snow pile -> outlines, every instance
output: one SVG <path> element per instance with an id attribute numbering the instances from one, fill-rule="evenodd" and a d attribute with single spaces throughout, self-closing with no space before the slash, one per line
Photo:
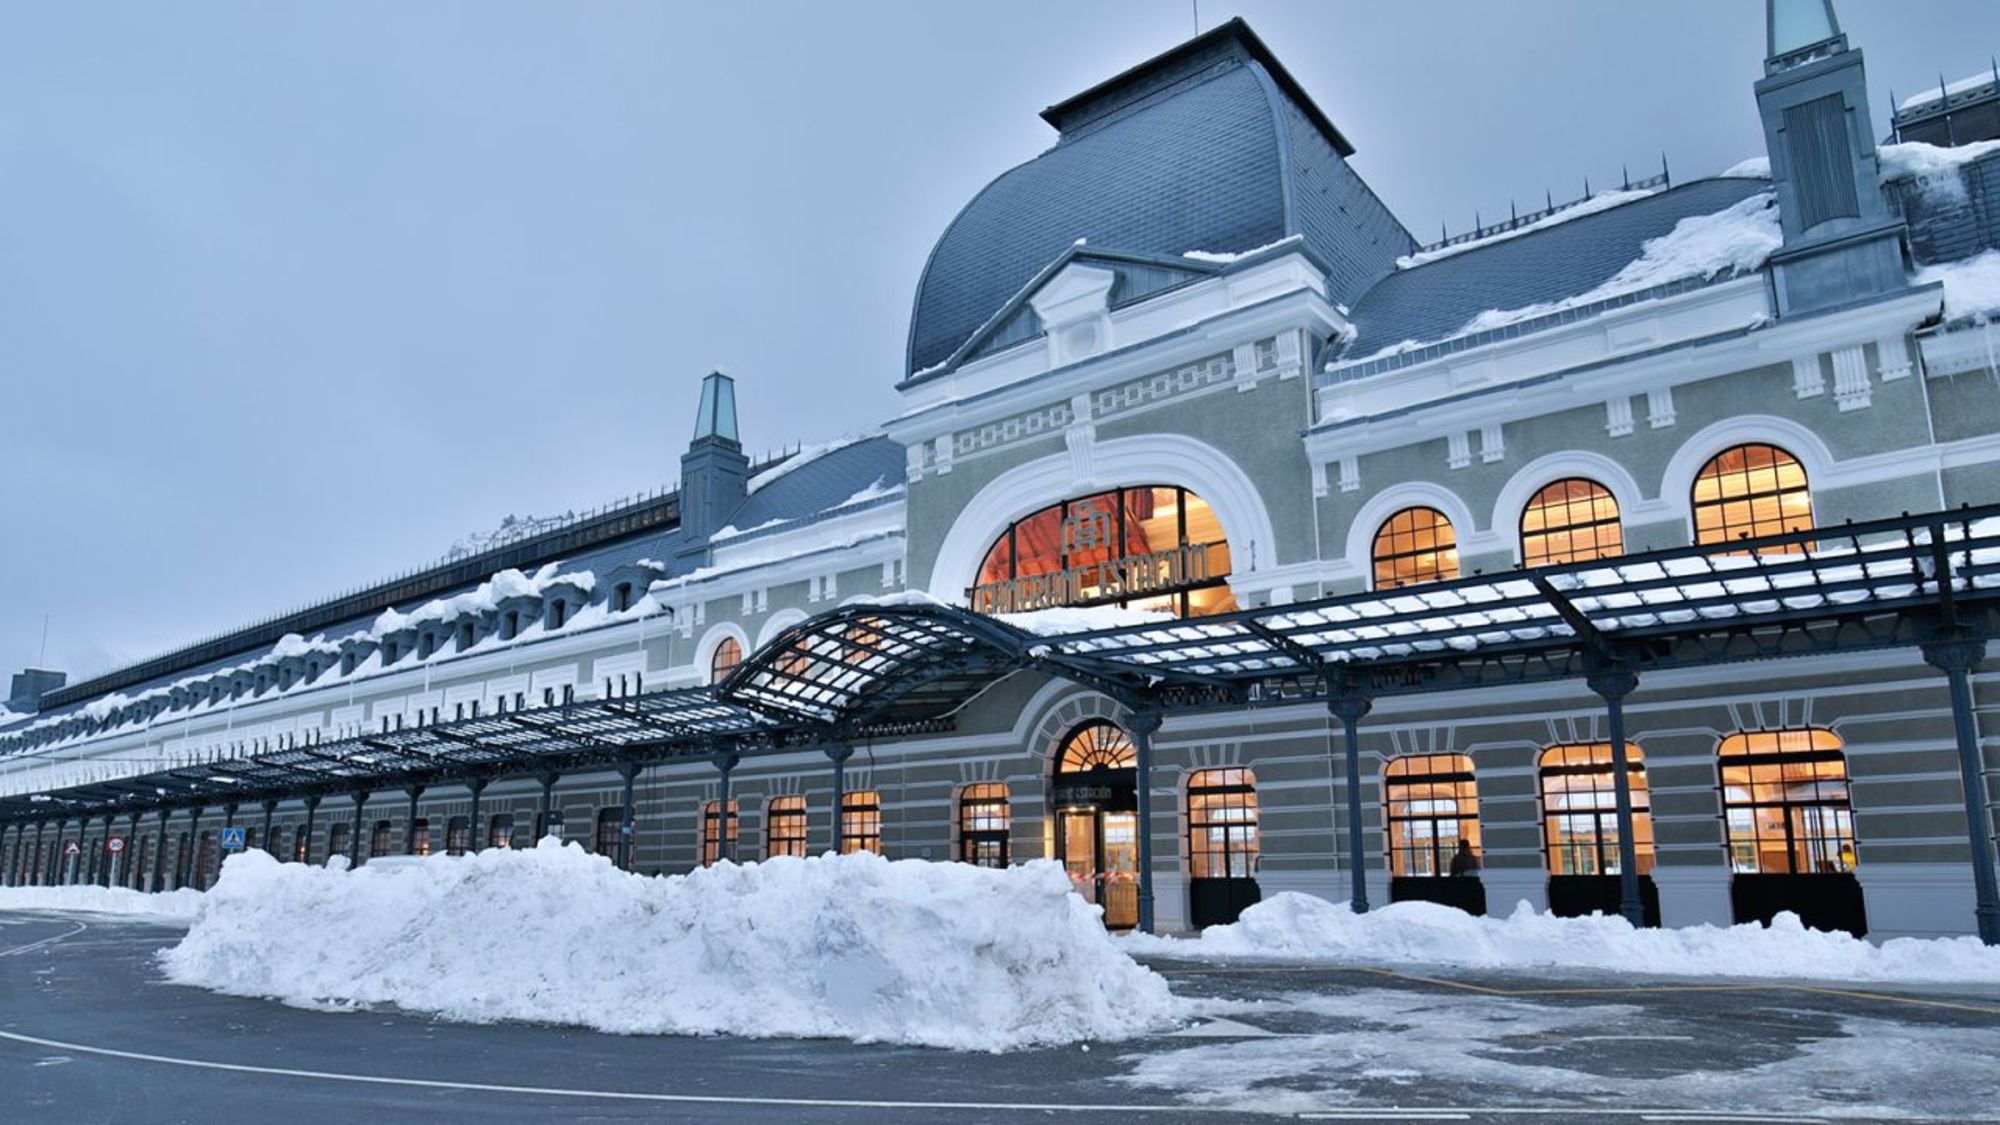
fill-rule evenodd
<path id="1" fill-rule="evenodd" d="M 0 888 L 0 911 L 41 910 L 100 913 L 182 919 L 194 917 L 204 897 L 201 892 L 186 888 L 159 894 L 148 894 L 122 888 L 79 885 L 74 886 L 16 887 Z"/>
<path id="2" fill-rule="evenodd" d="M 1400 257 L 1396 261 L 1397 269 L 1408 269 L 1470 250 L 1481 248 L 1522 235 L 1541 230 L 1650 196 L 1655 192 L 1649 190 L 1612 190 L 1599 193 L 1565 206 L 1544 218 L 1484 237 L 1422 251 Z"/>
<path id="3" fill-rule="evenodd" d="M 1908 178 L 1914 180 L 1922 196 L 1934 206 L 1946 206 L 1966 202 L 1967 194 L 1961 170 L 1963 166 L 2000 150 L 2000 139 L 1946 147 L 1914 142 L 1879 146 L 1877 151 L 1880 177 L 1884 183 Z"/>
<path id="4" fill-rule="evenodd" d="M 545 841 L 532 851 L 501 850 L 349 872 L 275 861 L 255 851 L 231 859 L 186 938 L 160 958 L 170 980 L 238 995 L 274 997 L 294 1003 L 388 1003 L 470 1022 L 516 1019 L 576 1025 L 617 1033 L 727 1034 L 754 1037 L 822 1037 L 984 1050 L 1130 1037 L 1174 1022 L 1179 1007 L 1160 977 L 1129 959 L 1052 861 L 999 870 L 860 854 L 720 865 L 683 876 L 647 877 L 625 873 L 574 846 Z"/>
<path id="5" fill-rule="evenodd" d="M 1587 291 L 1554 301 L 1508 310 L 1488 310 L 1475 317 L 1460 329 L 1458 335 L 1482 332 L 1691 278 L 1712 278 L 1726 271 L 1741 273 L 1759 268 L 1782 243 L 1778 208 L 1771 193 L 1757 193 L 1720 212 L 1681 219 L 1669 233 L 1643 242 L 1641 256 L 1604 282 Z"/>
<path id="6" fill-rule="evenodd" d="M 1362 915 L 1312 895 L 1283 892 L 1246 910 L 1236 924 L 1209 928 L 1197 939 L 1175 940 L 1142 937 L 1125 939 L 1138 951 L 1180 956 L 1256 959 L 1314 959 L 1442 964 L 1494 969 L 1553 967 L 1639 974 L 1936 983 L 2000 983 L 2000 948 L 1985 947 L 1976 938 L 1892 939 L 1878 946 L 1848 935 L 1807 929 L 1792 914 L 1781 915 L 1772 925 L 1700 926 L 1670 929 L 1635 929 L 1619 917 L 1560 918 L 1531 910 L 1525 903 L 1506 918 L 1479 918 L 1450 907 L 1420 902 L 1397 903 Z"/>
<path id="7" fill-rule="evenodd" d="M 1938 281 L 1944 284 L 1945 315 L 1948 321 L 1964 318 L 1985 322 L 2000 313 L 2000 250 L 1989 250 L 1973 258 L 1919 268 L 1913 275 L 1913 282 L 1920 285 Z"/>

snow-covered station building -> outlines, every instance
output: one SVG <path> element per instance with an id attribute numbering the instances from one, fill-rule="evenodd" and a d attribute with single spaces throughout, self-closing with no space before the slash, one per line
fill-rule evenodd
<path id="1" fill-rule="evenodd" d="M 0 716 L 0 878 L 201 887 L 234 845 L 304 862 L 513 847 L 556 833 L 642 873 L 837 849 L 993 865 L 1054 857 L 1114 926 L 1180 930 L 1229 920 L 1258 897 L 1293 889 L 1366 904 L 1420 898 L 1478 910 L 1620 911 L 1653 924 L 1731 923 L 1793 910 L 1813 925 L 1876 935 L 2000 932 L 1991 813 L 2000 680 L 1982 665 L 2000 608 L 2000 166 L 2000 91 L 1964 82 L 1899 107 L 1896 125 L 1935 143 L 1876 144 L 1862 65 L 1827 0 L 1771 0 L 1765 72 L 1744 95 L 1760 114 L 1769 152 L 1714 178 L 1647 179 L 1425 246 L 1349 166 L 1354 147 L 1246 25 L 1231 21 L 1047 109 L 1054 145 L 990 182 L 942 233 L 917 286 L 898 415 L 870 437 L 750 464 L 738 438 L 738 387 L 720 373 L 705 378 L 679 486 L 77 683 L 31 669 Z"/>

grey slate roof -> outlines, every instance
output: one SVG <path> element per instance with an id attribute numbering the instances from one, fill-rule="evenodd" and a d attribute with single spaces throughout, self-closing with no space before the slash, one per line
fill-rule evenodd
<path id="1" fill-rule="evenodd" d="M 1033 277 L 1080 238 L 1093 248 L 1170 256 L 1193 250 L 1240 253 L 1299 233 L 1332 267 L 1334 300 L 1350 301 L 1414 246 L 1414 240 L 1343 160 L 1346 142 L 1320 125 L 1323 115 L 1292 100 L 1263 60 L 1269 53 L 1238 23 L 1158 60 L 1162 73 L 1131 73 L 1120 81 L 1147 84 L 1110 109 L 1097 108 L 1065 132 L 1056 147 L 996 178 L 961 211 L 936 244 L 918 287 L 910 329 L 907 370 L 913 373 L 943 362 Z"/>
<path id="2" fill-rule="evenodd" d="M 1389 274 L 1367 291 L 1349 310 L 1357 335 L 1343 350 L 1347 357 L 1365 356 L 1406 340 L 1431 341 L 1448 337 L 1484 310 L 1521 308 L 1584 293 L 1612 277 L 1640 255 L 1643 242 L 1668 233 L 1681 219 L 1721 211 L 1749 196 L 1771 189 L 1766 179 L 1729 179 L 1696 180 L 1639 200 Z"/>
<path id="3" fill-rule="evenodd" d="M 774 521 L 782 521 L 780 527 L 809 521 L 876 484 L 886 489 L 903 482 L 906 465 L 905 447 L 884 436 L 874 436 L 841 447 L 775 479 L 749 496 L 730 518 L 730 524 L 743 531 Z"/>

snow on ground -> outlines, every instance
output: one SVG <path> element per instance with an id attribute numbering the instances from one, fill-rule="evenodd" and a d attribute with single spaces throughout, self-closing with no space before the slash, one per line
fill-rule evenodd
<path id="1" fill-rule="evenodd" d="M 530 851 L 499 850 L 354 871 L 278 862 L 257 851 L 231 857 L 185 939 L 160 956 L 169 980 L 236 995 L 265 996 L 302 1004 L 391 1004 L 473 1023 L 510 1019 L 577 1025 L 610 1032 L 841 1038 L 983 1051 L 1126 1038 L 1173 1024 L 1180 1006 L 1160 977 L 1126 957 L 1053 861 L 1000 870 L 861 854 L 721 865 L 682 876 L 646 877 L 618 871 L 604 858 L 549 841 Z"/>
<path id="2" fill-rule="evenodd" d="M 1945 315 L 1948 321 L 1967 317 L 1984 322 L 2000 312 L 2000 250 L 1989 250 L 1973 258 L 1918 268 L 1911 277 L 1915 284 L 1924 284 L 1941 281 L 1945 284 Z"/>
<path id="3" fill-rule="evenodd" d="M 1137 935 L 1123 939 L 1133 952 L 1197 958 L 1347 960 L 1371 963 L 1416 963 L 1498 969 L 1552 967 L 1638 974 L 1930 983 L 2000 983 L 2000 948 L 1985 947 L 1975 938 L 1893 939 L 1877 945 L 1847 935 L 1807 929 L 1792 915 L 1783 915 L 1768 928 L 1754 924 L 1637 930 L 1619 917 L 1561 918 L 1533 911 L 1524 903 L 1509 917 L 1476 917 L 1451 907 L 1419 902 L 1396 903 L 1357 916 L 1348 905 L 1301 893 L 1281 893 L 1246 910 L 1236 924 L 1207 928 L 1197 939 L 1168 939 Z"/>
<path id="4" fill-rule="evenodd" d="M 0 887 L 0 911 L 21 910 L 75 911 L 182 919 L 190 919 L 195 916 L 204 896 L 193 888 L 158 894 L 147 894 L 123 888 L 109 888 L 94 886 Z"/>
<path id="5" fill-rule="evenodd" d="M 1396 261 L 1397 269 L 1408 269 L 1470 250 L 1482 248 L 1525 234 L 1541 230 L 1650 196 L 1655 193 L 1650 190 L 1613 190 L 1602 192 L 1566 206 L 1542 219 L 1488 236 L 1399 257 Z"/>

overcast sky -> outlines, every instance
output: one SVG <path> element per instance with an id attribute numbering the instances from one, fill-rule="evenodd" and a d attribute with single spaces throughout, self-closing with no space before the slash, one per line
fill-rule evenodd
<path id="1" fill-rule="evenodd" d="M 421 563 L 508 514 L 563 512 L 670 482 L 688 437 L 699 376 L 719 364 L 739 378 L 744 439 L 752 451 L 864 429 L 895 413 L 910 302 L 927 250 L 961 205 L 991 178 L 1054 140 L 1037 111 L 1185 38 L 1194 26 L 1188 0 L 752 4 L 259 3 L 0 6 L 0 676 L 36 661 L 48 613 L 47 664 L 86 676 Z M 1762 150 L 1751 91 L 1763 53 L 1763 5 L 1752 0 L 1298 3 L 1201 1 L 1202 27 L 1243 14 L 1359 150 L 1353 164 L 1421 239 L 1524 202 L 1653 171 L 1664 151 L 1678 177 L 1709 173 Z M 1890 95 L 1987 67 L 2000 35 L 1992 0 L 1843 0 L 1838 9 L 1853 42 L 1867 51 L 1879 135 Z"/>

